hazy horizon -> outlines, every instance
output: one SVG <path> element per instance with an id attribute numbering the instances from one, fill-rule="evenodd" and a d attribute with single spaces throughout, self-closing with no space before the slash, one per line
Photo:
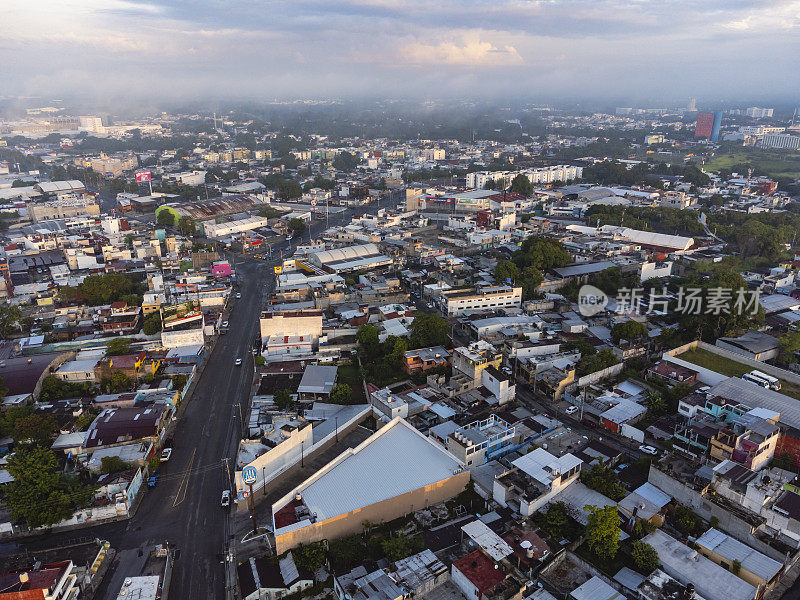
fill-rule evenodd
<path id="1" fill-rule="evenodd" d="M 702 4 L 677 0 L 610 0 L 458 2 L 371 0 L 274 2 L 190 0 L 33 0 L 7 0 L 0 23 L 4 61 L 3 93 L 8 96 L 28 95 L 90 99 L 98 103 L 146 99 L 156 102 L 188 102 L 207 99 L 264 100 L 299 98 L 473 98 L 481 100 L 622 102 L 626 105 L 685 104 L 688 96 L 697 96 L 699 106 L 738 101 L 796 104 L 800 73 L 797 44 L 800 29 L 800 0 L 777 0 L 766 7 L 756 0 L 711 0 Z"/>

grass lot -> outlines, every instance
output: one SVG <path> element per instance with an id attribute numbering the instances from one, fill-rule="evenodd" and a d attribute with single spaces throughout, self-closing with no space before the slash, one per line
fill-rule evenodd
<path id="1" fill-rule="evenodd" d="M 712 370 L 727 376 L 738 377 L 753 370 L 754 369 L 742 363 L 723 357 L 701 348 L 696 348 L 678 355 L 678 358 Z M 788 382 L 780 378 L 781 384 L 781 388 L 780 393 L 799 399 L 800 399 L 800 385 Z"/>
<path id="2" fill-rule="evenodd" d="M 353 404 L 362 404 L 366 403 L 362 381 L 358 367 L 351 365 L 339 365 L 337 373 L 337 383 L 347 383 L 352 389 Z"/>
<path id="3" fill-rule="evenodd" d="M 750 164 L 756 169 L 774 177 L 785 176 L 796 178 L 800 178 L 800 153 L 791 151 L 764 150 L 756 148 L 743 148 L 734 152 L 721 154 L 714 157 L 704 166 L 707 171 L 717 171 L 724 168 L 729 169 L 741 165 Z"/>

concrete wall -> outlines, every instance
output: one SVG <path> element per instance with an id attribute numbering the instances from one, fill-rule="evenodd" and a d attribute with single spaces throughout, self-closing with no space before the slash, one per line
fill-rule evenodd
<path id="1" fill-rule="evenodd" d="M 718 355 L 779 378 L 786 381 L 800 385 L 800 375 L 778 367 L 748 358 L 744 356 L 701 341 L 694 341 L 664 353 L 661 357 L 667 361 L 682 365 L 707 375 L 714 372 L 679 358 L 682 353 L 696 348 L 703 349 Z M 717 381 L 706 381 L 701 377 L 701 382 L 712 385 L 728 377 L 716 375 Z"/>
<path id="2" fill-rule="evenodd" d="M 718 528 L 735 538 L 774 559 L 784 563 L 786 558 L 783 554 L 755 537 L 754 534 L 759 528 L 748 523 L 721 506 L 713 502 L 696 491 L 657 469 L 651 465 L 648 477 L 648 482 L 654 485 L 673 498 L 678 502 L 690 508 L 702 518 L 708 522 L 713 516 L 719 520 Z"/>
<path id="3" fill-rule="evenodd" d="M 295 430 L 290 437 L 246 465 L 255 467 L 259 477 L 253 485 L 253 491 L 262 489 L 266 483 L 288 468 L 299 462 L 304 451 L 310 452 L 313 445 L 313 438 L 312 427 L 309 423 L 305 428 Z M 237 470 L 235 476 L 236 492 L 247 490 L 249 486 L 245 485 L 241 478 L 241 470 Z"/>
<path id="4" fill-rule="evenodd" d="M 335 539 L 363 531 L 363 524 L 366 520 L 372 523 L 381 523 L 393 520 L 407 514 L 450 499 L 464 490 L 470 478 L 470 472 L 466 470 L 447 479 L 406 493 L 326 520 L 308 524 L 304 527 L 276 535 L 276 553 L 280 554 L 302 543 L 307 544 L 326 539 Z"/>

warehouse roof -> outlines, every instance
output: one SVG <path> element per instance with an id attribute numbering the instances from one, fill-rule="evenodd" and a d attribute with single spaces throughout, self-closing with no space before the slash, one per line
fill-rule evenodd
<path id="1" fill-rule="evenodd" d="M 327 394 L 331 392 L 335 384 L 338 366 L 307 365 L 297 391 L 299 393 Z"/>
<path id="2" fill-rule="evenodd" d="M 500 561 L 514 552 L 510 545 L 481 521 L 476 519 L 476 520 L 461 527 L 462 531 L 470 538 L 494 560 Z"/>
<path id="3" fill-rule="evenodd" d="M 70 180 L 66 181 L 42 182 L 35 185 L 42 193 L 51 193 L 75 191 L 85 189 L 84 184 L 78 180 Z"/>
<path id="4" fill-rule="evenodd" d="M 435 442 L 425 437 L 400 417 L 393 420 L 354 449 L 347 450 L 299 486 L 296 490 L 311 513 L 317 513 L 317 523 L 349 512 L 450 478 L 463 467 L 462 463 Z M 292 493 L 289 502 L 294 498 Z"/>
<path id="5" fill-rule="evenodd" d="M 713 386 L 707 393 L 708 399 L 717 396 L 753 408 L 764 408 L 779 413 L 781 423 L 795 428 L 800 429 L 800 404 L 795 399 L 737 377 L 730 377 Z"/>
<path id="6" fill-rule="evenodd" d="M 752 600 L 756 594 L 756 588 L 682 543 L 659 529 L 647 536 L 642 541 L 650 545 L 657 551 L 665 572 L 684 584 L 693 583 L 697 592 L 708 600 Z"/>

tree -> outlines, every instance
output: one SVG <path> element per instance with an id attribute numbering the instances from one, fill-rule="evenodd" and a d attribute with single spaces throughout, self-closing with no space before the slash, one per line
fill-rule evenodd
<path id="1" fill-rule="evenodd" d="M 799 349 L 800 351 L 800 331 L 790 331 L 779 339 L 779 349 L 778 362 L 783 365 L 788 365 L 797 362 L 796 354 Z"/>
<path id="2" fill-rule="evenodd" d="M 527 197 L 531 195 L 533 191 L 533 187 L 529 178 L 523 174 L 519 174 L 511 181 L 510 191 L 521 194 Z"/>
<path id="3" fill-rule="evenodd" d="M 8 338 L 17 327 L 22 316 L 21 309 L 17 306 L 13 306 L 8 304 L 0 305 L 0 334 L 4 338 Z"/>
<path id="4" fill-rule="evenodd" d="M 296 565 L 312 573 L 316 571 L 325 564 L 325 551 L 322 542 L 316 542 L 309 544 L 300 544 L 293 552 L 293 557 Z"/>
<path id="5" fill-rule="evenodd" d="M 620 529 L 617 505 L 601 507 L 588 505 L 583 508 L 589 515 L 585 534 L 588 547 L 598 558 L 605 560 L 613 559 L 616 555 L 619 547 Z"/>
<path id="6" fill-rule="evenodd" d="M 734 559 L 732 562 L 731 567 L 731 571 L 734 575 L 738 575 L 740 573 L 741 569 L 741 563 L 738 559 Z"/>
<path id="7" fill-rule="evenodd" d="M 290 409 L 294 404 L 291 391 L 288 389 L 282 389 L 274 392 L 273 399 L 277 408 L 284 410 Z"/>
<path id="8" fill-rule="evenodd" d="M 266 363 L 266 359 L 265 357 L 261 355 L 257 355 L 254 359 L 254 364 L 257 366 L 264 366 Z"/>
<path id="9" fill-rule="evenodd" d="M 545 515 L 545 520 L 543 526 L 544 531 L 550 536 L 556 538 L 563 538 L 566 526 L 568 525 L 569 519 L 566 505 L 562 502 L 556 502 L 550 505 Z"/>
<path id="10" fill-rule="evenodd" d="M 30 444 L 49 447 L 58 431 L 58 424 L 55 418 L 51 415 L 30 414 L 15 421 L 12 434 L 15 443 L 20 444 Z"/>
<path id="11" fill-rule="evenodd" d="M 597 372 L 617 364 L 619 361 L 616 355 L 609 349 L 603 349 L 598 352 L 590 356 L 582 356 L 577 365 L 577 371 L 581 374 L 585 374 Z"/>
<path id="12" fill-rule="evenodd" d="M 611 336 L 615 343 L 619 343 L 622 340 L 635 340 L 647 336 L 647 329 L 641 322 L 630 319 L 628 320 L 614 325 L 611 330 Z"/>
<path id="13" fill-rule="evenodd" d="M 112 456 L 105 456 L 101 458 L 101 473 L 106 474 L 111 474 L 131 469 L 132 465 L 122 459 L 118 456 Z"/>
<path id="14" fill-rule="evenodd" d="M 17 421 L 32 414 L 34 409 L 30 406 L 12 406 L 7 410 L 0 413 L 0 437 L 11 437 Z"/>
<path id="15" fill-rule="evenodd" d="M 662 413 L 667 408 L 667 404 L 664 398 L 659 394 L 654 392 L 650 392 L 646 398 L 646 402 L 647 408 L 649 413 L 657 415 Z"/>
<path id="16" fill-rule="evenodd" d="M 674 511 L 673 518 L 674 526 L 682 533 L 687 536 L 695 533 L 701 525 L 701 518 L 690 509 L 682 505 L 678 505 Z"/>
<path id="17" fill-rule="evenodd" d="M 165 226 L 175 226 L 175 216 L 172 211 L 168 209 L 164 209 L 159 212 L 156 219 L 158 225 Z"/>
<path id="18" fill-rule="evenodd" d="M 632 544 L 631 551 L 631 555 L 638 570 L 643 573 L 648 574 L 658 568 L 660 562 L 658 552 L 650 545 L 641 541 L 637 541 Z"/>
<path id="19" fill-rule="evenodd" d="M 430 347 L 435 346 L 449 346 L 451 330 L 447 320 L 439 315 L 431 313 L 425 314 L 417 314 L 409 327 L 410 331 L 410 342 L 409 347 L 413 349 Z"/>
<path id="20" fill-rule="evenodd" d="M 352 400 L 352 389 L 347 383 L 340 383 L 335 385 L 331 392 L 330 399 L 333 404 L 350 404 Z"/>
<path id="21" fill-rule="evenodd" d="M 346 151 L 343 151 L 335 156 L 332 162 L 332 165 L 334 169 L 342 171 L 349 172 L 355 169 L 359 162 L 359 159 L 354 155 Z"/>
<path id="22" fill-rule="evenodd" d="M 43 402 L 47 402 L 55 400 L 85 396 L 89 394 L 91 390 L 91 383 L 76 383 L 68 382 L 52 374 L 46 376 L 42 381 L 42 386 L 39 400 Z"/>
<path id="23" fill-rule="evenodd" d="M 369 356 L 373 356 L 378 353 L 379 339 L 379 333 L 376 326 L 368 324 L 366 324 L 359 327 L 356 334 L 356 337 L 365 354 Z"/>
<path id="24" fill-rule="evenodd" d="M 521 271 L 513 261 L 509 260 L 500 261 L 495 268 L 494 275 L 495 282 L 499 284 L 504 284 L 510 281 L 511 284 L 516 284 L 521 276 Z"/>
<path id="25" fill-rule="evenodd" d="M 107 393 L 119 393 L 129 391 L 132 387 L 133 382 L 130 376 L 121 372 L 114 372 L 110 378 L 104 378 L 101 382 L 101 388 Z"/>
<path id="26" fill-rule="evenodd" d="M 185 235 L 190 235 L 195 233 L 195 224 L 193 220 L 186 216 L 181 216 L 178 221 L 177 225 L 180 232 Z"/>
<path id="27" fill-rule="evenodd" d="M 144 318 L 143 325 L 143 333 L 146 335 L 153 335 L 161 331 L 162 327 L 161 314 L 157 311 L 151 313 Z"/>
<path id="28" fill-rule="evenodd" d="M 304 232 L 306 228 L 305 222 L 301 219 L 296 217 L 289 220 L 288 226 L 293 235 L 298 235 Z"/>
<path id="29" fill-rule="evenodd" d="M 381 542 L 381 548 L 388 559 L 393 562 L 401 560 L 421 551 L 425 548 L 424 542 L 420 536 L 415 536 L 409 537 L 401 534 L 400 536 L 388 538 Z"/>
<path id="30" fill-rule="evenodd" d="M 122 337 L 113 339 L 106 344 L 106 355 L 109 356 L 130 355 L 132 339 Z"/>
<path id="31" fill-rule="evenodd" d="M 89 503 L 93 497 L 95 488 L 81 483 L 71 476 L 58 472 L 56 458 L 50 449 L 35 446 L 21 447 L 8 459 L 7 471 L 15 478 L 7 487 L 5 504 L 11 510 L 13 521 L 24 522 L 28 527 L 33 528 L 52 525 L 71 516 L 75 509 Z"/>

